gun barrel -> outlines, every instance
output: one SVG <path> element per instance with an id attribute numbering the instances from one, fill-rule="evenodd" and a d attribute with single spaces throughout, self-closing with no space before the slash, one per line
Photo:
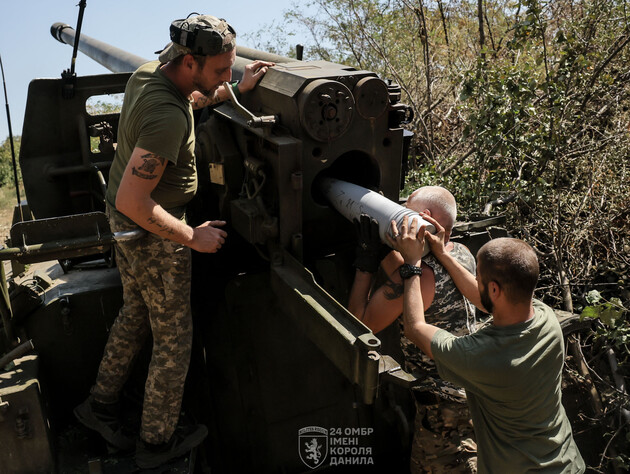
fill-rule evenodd
<path id="1" fill-rule="evenodd" d="M 85 35 L 81 33 L 78 49 L 89 57 L 113 72 L 133 72 L 141 65 L 149 60 Z M 234 65 L 233 70 L 237 79 L 242 77 L 245 66 L 253 60 L 258 59 L 277 63 L 296 62 L 296 59 L 286 57 L 237 45 L 237 59 Z M 76 31 L 70 26 L 64 23 L 58 22 L 51 25 L 51 33 L 54 38 L 73 47 L 76 39 Z"/>
<path id="2" fill-rule="evenodd" d="M 258 50 L 237 45 L 236 49 L 237 53 L 237 57 L 243 58 L 251 60 L 262 60 L 277 63 L 297 62 L 297 59 L 287 57 L 279 55 Z"/>
<path id="3" fill-rule="evenodd" d="M 143 58 L 85 35 L 82 33 L 79 42 L 79 50 L 112 72 L 133 72 L 142 64 L 148 62 L 148 59 Z M 76 32 L 73 28 L 66 24 L 58 22 L 51 26 L 51 33 L 54 38 L 63 43 L 74 46 L 76 38 Z"/>

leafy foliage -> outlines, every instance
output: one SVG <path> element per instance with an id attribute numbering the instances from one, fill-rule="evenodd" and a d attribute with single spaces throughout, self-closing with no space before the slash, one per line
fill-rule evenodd
<path id="1" fill-rule="evenodd" d="M 13 163 L 10 139 L 7 137 L 0 147 L 0 187 L 8 185 L 15 186 L 14 180 Z M 14 141 L 15 159 L 18 170 L 18 180 L 21 180 L 21 174 L 18 161 L 21 138 L 21 136 L 14 137 Z"/>
<path id="2" fill-rule="evenodd" d="M 627 310 L 622 304 L 620 298 L 613 298 L 609 301 L 603 301 L 600 293 L 596 290 L 592 290 L 586 295 L 586 299 L 589 304 L 582 311 L 581 318 L 589 317 L 587 318 L 599 319 L 608 326 L 615 329 L 623 314 Z M 625 340 L 620 342 L 626 342 Z"/>
<path id="3" fill-rule="evenodd" d="M 124 94 L 120 93 L 121 94 L 112 94 L 92 96 L 86 102 L 86 111 L 91 115 L 103 115 L 119 113 L 121 112 Z"/>

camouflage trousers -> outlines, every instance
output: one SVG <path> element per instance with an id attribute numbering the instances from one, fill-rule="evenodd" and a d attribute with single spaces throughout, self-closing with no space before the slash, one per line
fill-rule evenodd
<path id="1" fill-rule="evenodd" d="M 192 343 L 192 319 L 190 301 L 191 255 L 189 248 L 150 233 L 141 239 L 116 245 L 116 259 L 122 281 L 124 302 L 112 327 L 92 392 L 96 400 L 107 403 L 117 401 L 120 392 L 128 377 L 132 363 L 150 332 L 153 338 L 152 355 L 146 380 L 140 434 L 141 439 L 151 443 L 162 443 L 169 440 L 177 424 L 180 412 L 185 380 L 189 366 Z M 137 228 L 108 211 L 111 228 L 113 232 Z"/>
<path id="2" fill-rule="evenodd" d="M 477 473 L 477 446 L 475 440 L 473 428 L 467 404 L 438 398 L 438 403 L 431 405 L 423 405 L 416 401 L 416 408 L 415 429 L 411 453 L 410 470 L 411 474 L 422 473 L 438 474 L 459 473 Z"/>

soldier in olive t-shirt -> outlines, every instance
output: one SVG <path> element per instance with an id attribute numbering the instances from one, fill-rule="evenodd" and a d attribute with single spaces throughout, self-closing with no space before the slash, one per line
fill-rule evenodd
<path id="1" fill-rule="evenodd" d="M 554 312 L 541 302 L 534 300 L 534 317 L 527 321 L 503 327 L 488 326 L 471 335 L 456 337 L 442 329 L 433 336 L 431 348 L 440 376 L 465 388 L 472 417 L 478 445 L 478 467 L 480 472 L 499 473 L 523 473 L 533 470 L 540 472 L 569 473 L 584 472 L 585 466 L 572 436 L 572 430 L 561 401 L 561 377 L 564 355 L 562 331 Z"/>
<path id="2" fill-rule="evenodd" d="M 120 121 L 116 157 L 110 170 L 108 187 L 106 197 L 111 210 L 128 222 L 133 222 L 116 209 L 115 202 L 119 185 L 134 148 L 139 147 L 166 159 L 169 163 L 151 196 L 155 201 L 171 214 L 180 219 L 184 216 L 185 206 L 193 197 L 197 188 L 197 177 L 194 153 L 195 137 L 191 103 L 162 72 L 159 61 L 152 61 L 141 66 L 131 78 L 126 90 Z M 164 123 L 168 123 L 169 127 L 164 127 Z M 151 170 L 145 170 L 149 175 Z"/>
<path id="3" fill-rule="evenodd" d="M 421 261 L 426 240 L 435 256 L 449 273 L 461 293 L 478 308 L 493 315 L 492 325 L 466 336 L 458 337 L 426 322 L 420 282 L 421 272 L 406 272 L 404 279 L 404 299 L 403 314 L 406 336 L 426 354 L 435 360 L 440 377 L 465 387 L 478 445 L 478 473 L 519 474 L 529 472 L 562 473 L 583 473 L 585 464 L 573 439 L 571 426 L 561 402 L 561 383 L 564 354 L 563 334 L 554 312 L 547 305 L 532 299 L 539 275 L 538 259 L 532 247 L 521 239 L 497 238 L 486 243 L 477 253 L 477 273 L 476 278 L 446 251 L 443 240 L 444 228 L 428 214 L 421 214 L 424 219 L 435 226 L 435 235 L 430 234 L 424 226 L 418 228 L 417 219 L 410 222 L 405 216 L 399 232 L 396 222 L 392 221 L 390 242 L 393 248 L 401 253 L 407 266 L 417 267 Z"/>
<path id="4" fill-rule="evenodd" d="M 136 448 L 136 464 L 143 469 L 153 469 L 187 453 L 202 442 L 208 432 L 203 424 L 179 424 L 183 391 L 191 354 L 193 326 L 190 300 L 192 252 L 216 253 L 226 241 L 225 221 L 207 221 L 192 228 L 184 221 L 185 207 L 197 190 L 197 176 L 194 153 L 195 141 L 192 109 L 199 109 L 225 100 L 233 94 L 251 91 L 273 63 L 258 60 L 246 65 L 240 83 L 229 85 L 236 54 L 235 31 L 226 21 L 210 15 L 192 15 L 185 19 L 172 22 L 170 29 L 171 41 L 159 56 L 159 60 L 142 65 L 128 80 L 119 124 L 116 154 L 110 171 L 106 202 L 111 231 L 115 233 L 142 227 L 148 232 L 137 240 L 116 242 L 116 260 L 123 286 L 123 305 L 112 327 L 91 395 L 73 411 L 83 425 L 99 433 L 110 444 L 121 451 Z M 120 395 L 138 353 L 151 335 L 152 350 L 145 388 L 138 442 L 124 429 L 118 418 Z"/>

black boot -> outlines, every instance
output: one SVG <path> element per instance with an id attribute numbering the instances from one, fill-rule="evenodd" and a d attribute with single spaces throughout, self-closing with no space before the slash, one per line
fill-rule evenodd
<path id="1" fill-rule="evenodd" d="M 158 467 L 172 460 L 180 457 L 188 453 L 202 442 L 209 433 L 205 425 L 199 424 L 185 427 L 177 427 L 170 440 L 161 444 L 151 444 L 139 439 L 136 445 L 136 462 L 138 466 L 143 469 L 150 469 Z"/>
<path id="2" fill-rule="evenodd" d="M 97 432 L 109 443 L 116 448 L 122 451 L 130 451 L 135 445 L 134 439 L 123 432 L 119 416 L 119 404 L 104 404 L 96 401 L 91 394 L 86 400 L 74 409 L 74 413 L 79 422 L 88 428 Z"/>

